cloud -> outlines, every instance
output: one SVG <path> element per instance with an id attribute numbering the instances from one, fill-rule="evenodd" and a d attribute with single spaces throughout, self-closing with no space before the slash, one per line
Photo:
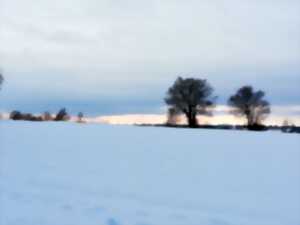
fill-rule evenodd
<path id="1" fill-rule="evenodd" d="M 190 1 L 186 2 L 178 1 L 82 1 L 33 1 L 3 0 L 3 6 L 1 20 L 4 27 L 1 41 L 4 45 L 6 54 L 13 54 L 16 58 L 18 52 L 12 51 L 25 49 L 33 54 L 28 54 L 29 58 L 36 54 L 61 66 L 68 56 L 73 58 L 75 67 L 83 63 L 97 69 L 96 59 L 104 63 L 115 63 L 121 65 L 134 62 L 148 64 L 160 62 L 168 64 L 184 62 L 195 66 L 199 64 L 205 68 L 211 69 L 216 66 L 220 67 L 241 66 L 271 67 L 278 64 L 283 65 L 295 64 L 299 60 L 300 52 L 299 35 L 300 17 L 298 13 L 300 4 L 295 1 L 242 1 Z M 36 67 L 28 61 L 30 67 Z M 11 67 L 14 62 L 9 62 Z"/>
<path id="2" fill-rule="evenodd" d="M 86 93 L 99 94 L 99 89 L 107 91 L 109 96 L 113 86 L 128 89 L 143 85 L 146 90 L 149 83 L 164 86 L 170 83 L 178 75 L 204 76 L 218 83 L 226 89 L 252 80 L 265 81 L 264 87 L 280 88 L 281 84 L 267 82 L 271 79 L 286 77 L 288 86 L 293 86 L 289 91 L 291 96 L 296 90 L 295 81 L 299 81 L 300 37 L 300 2 L 295 0 L 278 1 L 264 0 L 248 0 L 244 1 L 232 0 L 207 0 L 201 1 L 191 0 L 187 1 L 171 0 L 162 1 L 154 0 L 145 1 L 141 0 L 51 0 L 34 1 L 30 0 L 2 0 L 0 13 L 1 29 L 0 41 L 2 45 L 0 55 L 2 67 L 10 84 L 26 77 L 27 88 L 35 92 L 42 90 L 53 91 L 52 81 L 54 76 L 61 83 L 53 89 L 62 95 L 76 95 L 78 86 L 83 84 L 84 89 L 78 92 L 82 95 Z"/>

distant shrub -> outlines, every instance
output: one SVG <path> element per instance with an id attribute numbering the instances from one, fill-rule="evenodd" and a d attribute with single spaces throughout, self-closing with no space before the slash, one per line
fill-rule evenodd
<path id="1" fill-rule="evenodd" d="M 78 118 L 77 122 L 81 123 L 85 121 L 83 121 L 84 114 L 81 112 L 79 112 L 77 118 L 78 116 Z"/>
<path id="2" fill-rule="evenodd" d="M 33 121 L 43 121 L 43 120 L 42 116 L 36 116 L 29 114 L 30 116 L 28 118 L 24 118 L 24 120 Z"/>
<path id="3" fill-rule="evenodd" d="M 281 131 L 285 133 L 292 133 L 297 131 L 297 127 L 293 124 L 288 121 L 289 120 L 284 120 L 282 125 L 281 127 Z"/>
<path id="4" fill-rule="evenodd" d="M 34 119 L 34 116 L 32 114 L 28 113 L 24 114 L 22 114 L 22 119 L 25 120 L 29 120 L 30 121 Z"/>
<path id="5" fill-rule="evenodd" d="M 180 111 L 179 111 L 175 108 L 172 107 L 168 109 L 167 117 L 167 121 L 166 124 L 170 126 L 172 126 L 178 124 L 180 120 L 179 115 L 180 117 Z"/>
<path id="6" fill-rule="evenodd" d="M 19 111 L 15 110 L 11 112 L 9 118 L 13 120 L 22 120 L 22 113 Z"/>
<path id="7" fill-rule="evenodd" d="M 14 120 L 18 120 L 35 121 L 41 121 L 43 120 L 41 116 L 35 116 L 30 113 L 24 113 L 24 114 L 19 111 L 16 110 L 11 112 L 9 118 L 10 116 L 10 119 Z"/>
<path id="8" fill-rule="evenodd" d="M 60 109 L 55 118 L 55 121 L 66 121 L 70 119 L 70 117 L 67 112 L 65 108 L 61 108 L 63 109 Z"/>
<path id="9" fill-rule="evenodd" d="M 66 121 L 70 119 L 70 117 L 66 111 L 66 109 L 64 108 L 60 110 L 54 118 L 52 116 L 48 111 L 45 112 L 41 115 L 37 116 L 30 113 L 22 113 L 19 111 L 15 110 L 10 113 L 9 118 L 13 120 L 17 120 L 36 121 L 53 121 L 51 120 L 60 121 Z M 83 115 L 83 113 L 81 118 L 82 120 Z"/>
<path id="10" fill-rule="evenodd" d="M 49 114 L 51 113 L 47 111 L 43 113 L 42 118 L 44 121 L 49 121 L 53 120 L 53 118 L 51 114 Z"/>

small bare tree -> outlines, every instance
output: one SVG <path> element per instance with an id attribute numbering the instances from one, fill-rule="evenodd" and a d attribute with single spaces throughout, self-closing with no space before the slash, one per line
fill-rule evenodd
<path id="1" fill-rule="evenodd" d="M 268 101 L 264 100 L 265 94 L 262 90 L 256 91 L 255 92 L 251 86 L 244 86 L 237 91 L 236 94 L 232 95 L 228 100 L 228 105 L 232 107 L 234 109 L 230 112 L 237 116 L 245 116 L 247 120 L 247 125 L 250 126 L 261 125 L 261 123 L 268 115 L 271 111 L 270 109 L 270 105 Z"/>
<path id="2" fill-rule="evenodd" d="M 63 109 L 60 109 L 55 118 L 55 121 L 66 121 L 70 119 L 70 117 L 67 112 L 65 108 L 61 108 Z"/>
<path id="3" fill-rule="evenodd" d="M 44 121 L 49 121 L 53 120 L 53 118 L 51 114 L 49 114 L 51 113 L 47 111 L 43 113 L 42 118 Z"/>
<path id="4" fill-rule="evenodd" d="M 79 112 L 77 118 L 78 116 L 78 118 L 77 122 L 82 123 L 83 121 L 84 114 L 81 112 Z"/>
<path id="5" fill-rule="evenodd" d="M 170 87 L 167 93 L 165 100 L 166 104 L 173 108 L 177 112 L 183 113 L 186 117 L 188 122 L 189 127 L 195 127 L 198 125 L 197 116 L 199 114 L 203 114 L 210 115 L 212 111 L 206 110 L 210 107 L 213 106 L 215 98 L 216 97 L 212 97 L 213 89 L 207 81 L 203 79 L 187 78 L 178 77 L 174 84 Z"/>
<path id="6" fill-rule="evenodd" d="M 176 125 L 179 121 L 180 112 L 175 108 L 172 108 L 172 107 L 168 109 L 167 120 L 167 125 Z"/>

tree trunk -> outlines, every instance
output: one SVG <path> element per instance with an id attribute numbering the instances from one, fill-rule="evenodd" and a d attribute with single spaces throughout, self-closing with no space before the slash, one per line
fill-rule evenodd
<path id="1" fill-rule="evenodd" d="M 253 125 L 252 123 L 253 123 L 251 112 L 248 106 L 245 111 L 245 113 L 247 120 L 247 126 L 249 127 Z"/>
<path id="2" fill-rule="evenodd" d="M 250 113 L 246 115 L 247 119 L 247 124 L 248 122 L 247 126 L 250 127 L 251 127 L 255 125 L 255 122 L 252 114 Z"/>
<path id="3" fill-rule="evenodd" d="M 192 108 L 191 107 L 189 111 L 186 115 L 188 122 L 188 126 L 192 128 L 198 127 L 197 126 L 198 123 L 197 122 L 196 114 Z"/>

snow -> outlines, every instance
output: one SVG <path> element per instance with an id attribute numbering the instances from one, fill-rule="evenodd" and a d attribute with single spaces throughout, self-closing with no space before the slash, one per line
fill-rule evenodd
<path id="1" fill-rule="evenodd" d="M 118 125 L 155 124 L 164 124 L 167 122 L 167 118 L 166 114 L 126 114 L 122 115 L 113 115 L 105 116 L 89 117 L 85 117 L 83 120 L 88 123 L 100 123 Z M 221 125 L 225 124 L 236 125 L 245 125 L 247 120 L 243 117 L 237 117 L 233 115 L 216 115 L 212 116 L 198 115 L 198 120 L 199 124 Z M 287 117 L 275 115 L 270 115 L 263 123 L 266 125 L 280 126 L 287 120 L 291 124 L 298 126 L 300 126 L 300 115 L 291 115 Z M 185 116 L 182 115 L 177 117 L 177 124 L 186 124 L 187 122 Z M 71 117 L 71 119 L 73 122 L 79 119 L 75 116 Z"/>
<path id="2" fill-rule="evenodd" d="M 167 120 L 167 107 L 161 107 L 156 114 L 114 114 L 113 111 L 106 115 L 98 115 L 99 112 L 90 114 L 84 112 L 84 116 L 83 120 L 89 123 L 97 123 L 119 125 L 151 124 L 165 124 Z M 266 125 L 280 126 L 286 121 L 293 125 L 300 126 L 300 105 L 272 105 L 272 113 L 262 122 Z M 198 122 L 201 124 L 219 125 L 221 124 L 242 125 L 246 124 L 246 117 L 237 117 L 231 114 L 232 108 L 226 105 L 217 105 L 212 109 L 213 116 L 199 115 L 198 118 Z M 0 120 L 8 120 L 10 113 L 6 111 L 6 114 L 0 107 Z M 182 124 L 186 124 L 186 117 L 182 115 L 177 117 L 177 123 Z M 74 122 L 78 121 L 77 113 L 73 114 L 70 114 L 70 121 Z M 39 113 L 34 113 L 34 115 L 38 116 L 42 115 Z M 55 117 L 55 112 L 54 114 L 52 110 L 52 116 Z"/>
<path id="3" fill-rule="evenodd" d="M 258 132 L 197 129 L 177 129 L 156 127 L 117 126 L 98 124 L 82 124 L 58 122 L 48 122 L 38 123 L 28 122 L 0 121 L 0 225 L 7 225 L 300 225 L 300 140 L 298 134 L 284 134 L 278 131 Z"/>

